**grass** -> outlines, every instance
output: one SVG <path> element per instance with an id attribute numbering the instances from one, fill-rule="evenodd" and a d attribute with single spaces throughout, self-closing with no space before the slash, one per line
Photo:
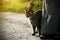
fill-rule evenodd
<path id="1" fill-rule="evenodd" d="M 6 4 L 6 2 L 2 5 L 0 5 L 0 12 L 8 12 L 6 11 L 11 12 L 15 12 L 20 13 L 24 13 L 24 10 L 27 6 L 29 2 L 25 1 L 27 2 L 21 3 L 17 1 L 18 2 L 7 2 Z M 35 4 L 33 9 L 35 10 L 42 9 L 42 1 L 35 1 L 34 4 Z"/>

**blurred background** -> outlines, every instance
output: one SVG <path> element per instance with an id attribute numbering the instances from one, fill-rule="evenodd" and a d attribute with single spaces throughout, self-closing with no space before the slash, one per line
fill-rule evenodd
<path id="1" fill-rule="evenodd" d="M 34 37 L 30 34 L 32 34 L 32 29 L 31 24 L 30 24 L 28 19 L 24 13 L 23 15 L 24 11 L 24 10 L 27 6 L 30 0 L 0 0 L 0 40 L 40 40 L 40 38 L 39 37 L 35 37 L 34 35 Z M 35 11 L 39 9 L 42 9 L 42 0 L 35 0 L 34 5 L 35 3 L 33 10 Z"/>
<path id="2" fill-rule="evenodd" d="M 24 10 L 27 6 L 30 0 L 0 0 L 0 12 L 15 12 L 20 13 L 24 13 Z M 42 0 L 35 0 L 34 5 L 35 3 L 33 10 L 37 10 L 42 8 Z"/>

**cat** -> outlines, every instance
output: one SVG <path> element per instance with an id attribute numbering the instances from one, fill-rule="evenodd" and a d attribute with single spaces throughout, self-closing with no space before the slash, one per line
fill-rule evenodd
<path id="1" fill-rule="evenodd" d="M 41 33 L 40 34 L 41 30 L 41 22 L 42 14 L 42 10 L 38 10 L 34 12 L 33 10 L 29 10 L 29 12 L 26 8 L 25 11 L 25 13 L 26 17 L 30 19 L 30 22 L 32 26 L 33 30 L 32 36 L 33 35 L 34 37 L 37 32 L 39 32 L 39 37 Z M 36 32 L 36 27 L 38 31 Z"/>

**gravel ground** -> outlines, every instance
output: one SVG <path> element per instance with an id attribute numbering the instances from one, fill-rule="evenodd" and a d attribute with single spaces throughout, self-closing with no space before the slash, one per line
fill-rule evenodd
<path id="1" fill-rule="evenodd" d="M 32 36 L 31 33 L 32 35 L 32 29 L 31 24 L 30 24 L 28 19 L 26 18 L 24 14 L 17 14 L 10 12 L 0 12 L 0 40 L 40 40 L 40 38 L 36 36 Z"/>

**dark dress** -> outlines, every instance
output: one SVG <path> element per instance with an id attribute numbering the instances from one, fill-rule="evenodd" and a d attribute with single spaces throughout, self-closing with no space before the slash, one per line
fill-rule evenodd
<path id="1" fill-rule="evenodd" d="M 42 18 L 41 27 L 41 36 L 42 34 L 41 39 L 44 40 L 59 40 L 60 36 L 60 0 L 43 0 L 43 5 L 42 10 L 43 8 L 42 12 L 43 10 L 42 14 Z"/>

